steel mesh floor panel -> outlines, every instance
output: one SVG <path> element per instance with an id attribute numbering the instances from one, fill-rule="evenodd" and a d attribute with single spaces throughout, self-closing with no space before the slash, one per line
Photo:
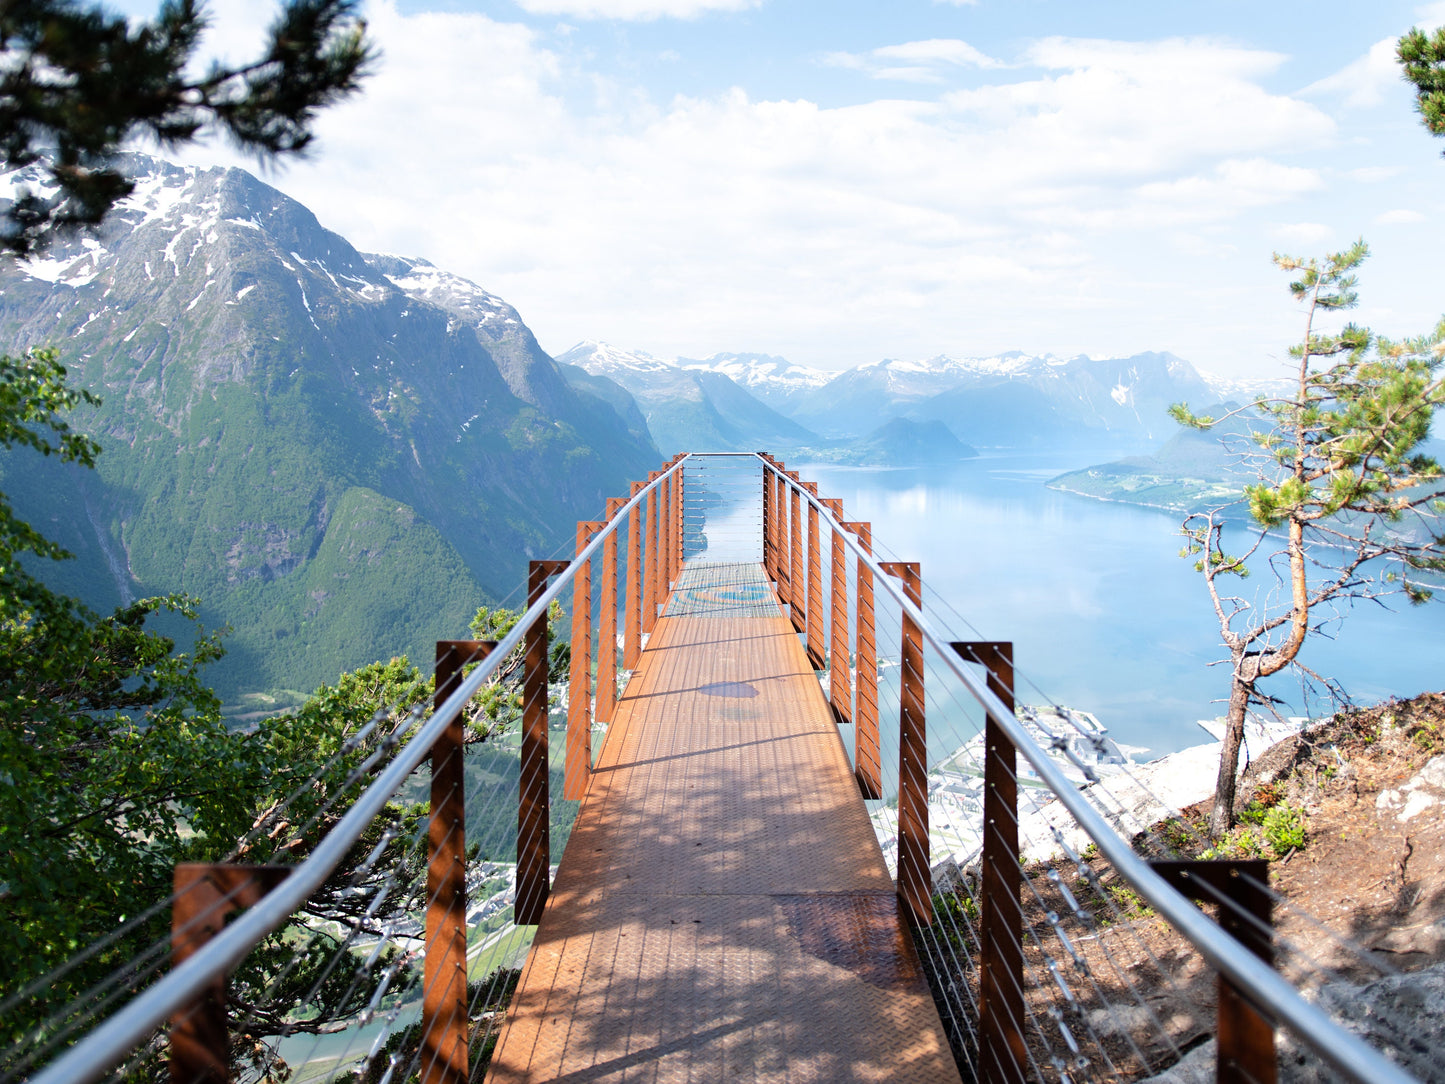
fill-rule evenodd
<path id="1" fill-rule="evenodd" d="M 910 939 L 899 921 L 896 896 L 827 704 L 795 633 L 770 602 L 770 616 L 668 616 L 659 620 L 621 701 L 576 822 L 487 1079 L 491 1081 L 958 1081 L 958 1075 Z"/>
<path id="2" fill-rule="evenodd" d="M 690 562 L 683 567 L 680 579 L 674 585 L 665 613 L 668 617 L 773 617 L 777 612 L 771 586 L 760 564 L 756 562 L 738 562 L 720 563 Z"/>

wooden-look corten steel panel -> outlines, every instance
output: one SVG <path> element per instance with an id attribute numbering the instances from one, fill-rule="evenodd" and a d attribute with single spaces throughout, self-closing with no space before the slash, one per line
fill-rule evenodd
<path id="1" fill-rule="evenodd" d="M 581 565 L 574 576 L 570 652 L 568 711 L 564 767 L 563 797 L 568 800 L 580 800 L 585 792 L 586 778 L 591 766 L 591 585 L 592 559 Z M 598 521 L 579 521 L 576 530 L 575 551 L 579 556 L 604 524 Z"/>
<path id="2" fill-rule="evenodd" d="M 641 546 L 641 505 L 633 507 L 629 513 L 628 530 L 628 545 L 625 563 L 626 587 L 625 596 L 623 668 L 630 671 L 636 668 L 641 654 L 642 613 L 641 592 L 642 575 Z M 644 483 L 634 482 L 631 486 L 630 497 L 636 497 L 644 487 Z"/>
<path id="3" fill-rule="evenodd" d="M 762 549 L 764 570 L 770 580 L 775 579 L 773 572 L 774 563 L 773 500 L 772 472 L 764 465 L 761 473 L 762 495 L 762 518 L 763 532 Z M 762 454 L 761 458 L 770 463 L 772 457 Z"/>
<path id="4" fill-rule="evenodd" d="M 829 663 L 829 701 L 836 722 L 841 726 L 852 725 L 852 706 L 849 637 L 849 609 L 847 581 L 846 547 L 840 535 L 830 530 L 831 583 L 830 588 L 831 605 Z M 826 498 L 823 502 L 838 522 L 843 522 L 842 500 Z"/>
<path id="5" fill-rule="evenodd" d="M 677 497 L 675 512 L 675 542 L 673 555 L 675 580 L 681 575 L 685 554 L 685 512 L 686 490 L 686 468 L 684 467 L 676 473 Z"/>
<path id="6" fill-rule="evenodd" d="M 773 474 L 775 505 L 775 557 L 774 578 L 777 585 L 777 593 L 783 612 L 788 614 L 791 604 L 791 568 L 792 538 L 788 488 L 783 479 Z M 776 464 L 779 471 L 783 471 L 785 465 L 780 460 Z"/>
<path id="7" fill-rule="evenodd" d="M 808 657 L 817 671 L 825 668 L 824 597 L 822 586 L 821 543 L 820 520 L 817 505 L 809 501 L 807 523 L 808 595 L 806 619 L 806 637 Z M 805 487 L 812 496 L 817 497 L 817 483 L 805 483 Z"/>
<path id="8" fill-rule="evenodd" d="M 682 542 L 682 516 L 684 495 L 685 467 L 675 470 L 672 479 L 672 511 L 668 553 L 669 571 L 669 582 L 673 583 L 680 577 L 682 564 L 681 552 Z M 681 455 L 675 457 L 675 462 L 679 462 L 685 457 Z"/>
<path id="9" fill-rule="evenodd" d="M 432 745 L 428 843 L 428 858 L 422 1024 L 423 1028 L 420 1062 L 422 1084 L 465 1084 L 468 1079 L 468 1021 L 466 951 L 464 720 L 460 712 Z M 439 709 L 460 685 L 465 665 L 484 660 L 497 645 L 494 641 L 436 641 L 434 709 Z"/>
<path id="10" fill-rule="evenodd" d="M 1015 746 L 991 716 L 985 719 L 984 810 L 980 927 L 981 953 L 979 977 L 980 1055 L 988 1077 L 1002 1084 L 1023 1084 L 1028 1056 L 1022 1032 L 1024 1017 L 1022 936 L 1022 873 L 1019 862 L 1017 759 Z M 1006 642 L 955 642 L 951 646 L 963 659 L 984 666 L 987 686 L 1011 712 L 1014 707 L 1013 644 Z"/>
<path id="11" fill-rule="evenodd" d="M 1165 881 L 1196 902 L 1217 904 L 1217 918 L 1222 928 L 1268 964 L 1274 964 L 1272 898 L 1269 893 L 1269 862 L 1261 859 L 1218 859 L 1212 860 L 1154 861 L 1149 864 Z M 1277 1084 L 1278 1068 L 1273 1025 L 1223 974 L 1217 976 L 1217 1026 L 1216 1081 L 1220 1084 Z"/>
<path id="12" fill-rule="evenodd" d="M 790 523 L 790 537 L 789 608 L 791 621 L 796 631 L 804 631 L 806 621 L 807 591 L 800 490 L 789 485 Z M 794 482 L 798 482 L 798 472 L 790 471 L 787 476 Z"/>
<path id="13" fill-rule="evenodd" d="M 251 907 L 289 875 L 293 867 L 266 865 L 182 863 L 174 867 L 171 938 L 171 962 L 173 969 L 198 951 L 224 928 L 226 919 L 237 910 Z M 172 1084 L 229 1084 L 231 1062 L 226 1003 L 227 979 L 222 975 L 207 985 L 191 1004 L 176 1011 L 169 1020 L 169 1077 Z"/>
<path id="14" fill-rule="evenodd" d="M 856 641 L 855 761 L 858 784 L 863 797 L 873 800 L 882 799 L 881 755 L 877 691 L 877 666 L 873 572 L 860 557 L 856 565 L 857 618 Z M 856 536 L 863 551 L 871 555 L 871 525 L 865 522 L 848 522 L 845 527 Z"/>
<path id="15" fill-rule="evenodd" d="M 900 680 L 898 836 L 898 891 L 901 902 L 917 925 L 928 925 L 932 922 L 930 858 L 928 826 L 926 733 L 923 653 L 921 631 L 905 611 L 902 621 Z M 902 578 L 905 596 L 916 606 L 921 606 L 921 576 L 918 562 L 884 562 L 881 566 L 886 573 Z"/>
<path id="16" fill-rule="evenodd" d="M 642 529 L 641 568 L 642 572 L 641 629 L 642 634 L 650 634 L 656 622 L 658 595 L 657 587 L 658 583 L 657 563 L 658 553 L 658 513 L 659 493 L 655 488 L 649 491 L 645 499 Z M 660 472 L 654 471 L 649 473 L 647 480 L 649 485 L 660 476 Z"/>
<path id="17" fill-rule="evenodd" d="M 659 610 L 665 602 L 672 578 L 671 557 L 671 537 L 673 518 L 673 502 L 674 496 L 672 487 L 673 475 L 667 475 L 663 480 L 661 487 L 661 502 L 659 522 L 658 581 L 658 594 Z"/>
<path id="18" fill-rule="evenodd" d="M 598 630 L 598 658 L 596 718 L 601 723 L 610 723 L 615 713 L 617 656 L 616 644 L 617 624 L 617 541 L 618 531 L 614 530 L 603 541 Z M 611 522 L 625 502 L 623 498 L 609 498 L 606 507 L 607 522 Z"/>
<path id="19" fill-rule="evenodd" d="M 519 770 L 517 861 L 514 914 L 517 925 L 531 925 L 539 922 L 549 891 L 550 853 L 550 808 L 547 722 L 548 630 L 546 614 L 534 621 L 525 632 L 522 739 Z M 549 578 L 564 571 L 570 562 L 557 560 L 536 560 L 529 562 L 528 608 L 535 604 L 546 589 Z"/>
<path id="20" fill-rule="evenodd" d="M 786 618 L 662 617 L 628 687 L 601 753 L 487 1077 L 497 1083 L 520 1081 L 951 1081 L 959 1079 L 906 927 L 902 926 L 888 873 L 820 687 Z"/>

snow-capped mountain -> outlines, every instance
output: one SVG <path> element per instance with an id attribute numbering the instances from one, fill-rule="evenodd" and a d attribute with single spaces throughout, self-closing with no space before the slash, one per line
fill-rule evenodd
<path id="1" fill-rule="evenodd" d="M 436 637 L 459 634 L 479 603 L 524 583 L 526 558 L 572 538 L 573 524 L 658 461 L 649 439 L 606 400 L 570 386 L 513 308 L 480 287 L 416 259 L 362 254 L 295 201 L 241 170 L 181 168 L 143 155 L 123 162 L 138 186 L 98 232 L 59 239 L 40 259 L 0 262 L 0 348 L 13 353 L 38 344 L 57 346 L 74 382 L 100 395 L 102 406 L 75 411 L 74 424 L 103 443 L 96 471 L 71 471 L 54 461 L 11 454 L 0 467 L 0 486 L 23 514 L 80 557 L 56 567 L 57 585 L 102 609 L 139 595 L 186 591 L 203 599 L 208 624 L 233 626 L 228 653 L 209 676 L 222 689 L 308 689 L 348 668 L 404 652 L 429 658 Z M 23 171 L 0 179 L 0 197 L 39 180 Z"/>
<path id="2" fill-rule="evenodd" d="M 1294 383 L 1288 376 L 1257 377 L 1248 379 L 1227 378 L 1201 371 L 1201 377 L 1210 389 L 1213 403 L 1229 402 L 1246 403 L 1262 395 L 1276 395 L 1290 393 Z"/>
<path id="3" fill-rule="evenodd" d="M 804 427 L 777 412 L 725 374 L 703 365 L 682 366 L 641 352 L 627 351 L 596 341 L 586 341 L 557 356 L 559 364 L 580 369 L 594 378 L 608 378 L 632 395 L 643 414 L 655 443 L 665 452 L 750 450 L 793 447 L 817 439 Z"/>
<path id="4" fill-rule="evenodd" d="M 607 376 L 635 373 L 670 373 L 680 368 L 676 362 L 661 359 L 642 351 L 627 351 L 607 343 L 587 339 L 555 357 L 559 362 L 578 365 L 595 374 Z"/>
<path id="5" fill-rule="evenodd" d="M 1197 402 L 1209 395 L 1208 389 L 1190 364 L 1168 354 L 1147 353 L 1121 359 L 1033 355 L 1015 351 L 992 356 L 959 358 L 942 355 L 917 361 L 886 360 L 849 369 L 801 400 L 791 413 L 795 419 L 827 436 L 842 437 L 865 431 L 886 415 L 945 422 L 961 440 L 976 446 L 1029 446 L 1043 443 L 1074 444 L 1095 441 L 1157 441 L 1174 431 L 1167 414 L 1169 404 L 1182 399 Z"/>
<path id="6" fill-rule="evenodd" d="M 1064 357 L 1015 351 L 972 357 L 935 356 L 917 360 L 887 359 L 835 373 L 795 365 L 771 355 L 722 353 L 703 360 L 669 360 L 596 343 L 583 343 L 562 357 L 595 374 L 611 377 L 638 397 L 654 431 L 682 419 L 675 404 L 700 402 L 706 395 L 688 374 L 713 380 L 720 378 L 823 439 L 858 439 L 892 418 L 944 422 L 963 443 L 985 447 L 1098 444 L 1123 447 L 1158 443 L 1176 430 L 1166 411 L 1172 402 L 1208 403 L 1219 398 L 1188 362 L 1166 353 L 1143 353 L 1127 358 Z M 683 424 L 658 441 L 666 447 L 684 447 L 691 430 Z M 768 430 L 787 449 L 789 442 L 774 422 Z M 742 446 L 757 446 L 750 433 Z"/>
<path id="7" fill-rule="evenodd" d="M 760 354 L 718 353 L 704 360 L 679 359 L 678 364 L 685 368 L 715 372 L 728 377 L 767 405 L 787 416 L 800 400 L 832 379 L 836 373 L 792 364 L 782 357 Z"/>

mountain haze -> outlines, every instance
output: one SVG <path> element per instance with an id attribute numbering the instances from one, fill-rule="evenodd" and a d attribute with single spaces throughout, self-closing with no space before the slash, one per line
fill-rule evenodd
<path id="1" fill-rule="evenodd" d="M 808 429 L 764 404 L 725 372 L 701 366 L 683 367 L 640 352 L 623 351 L 599 342 L 584 342 L 557 356 L 558 363 L 585 371 L 594 378 L 605 378 L 630 393 L 641 410 L 655 443 L 666 454 L 684 451 L 729 451 L 786 449 L 818 439 Z"/>
<path id="2" fill-rule="evenodd" d="M 1037 357 L 1016 351 L 988 357 L 957 358 L 941 355 L 918 361 L 886 360 L 833 373 L 797 366 L 767 354 L 717 354 L 704 361 L 682 358 L 671 361 L 598 343 L 583 343 L 560 357 L 628 390 L 638 401 L 659 444 L 669 451 L 703 447 L 699 435 L 721 448 L 761 447 L 806 456 L 816 451 L 829 461 L 852 461 L 883 445 L 871 441 L 876 429 L 895 419 L 945 425 L 964 446 L 996 448 L 1146 448 L 1170 437 L 1176 429 L 1166 410 L 1177 401 L 1213 401 L 1211 386 L 1189 363 L 1166 353 L 1144 353 L 1121 359 Z M 927 451 L 913 436 L 896 447 L 911 446 Z"/>
<path id="3" fill-rule="evenodd" d="M 509 305 L 474 285 L 415 259 L 361 254 L 297 203 L 243 171 L 182 169 L 141 155 L 126 161 L 138 188 L 97 233 L 60 243 L 40 260 L 0 266 L 0 346 L 12 354 L 32 345 L 55 345 L 76 382 L 104 398 L 100 409 L 77 412 L 76 423 L 105 447 L 94 473 L 13 457 L 0 484 L 21 511 L 81 557 L 54 574 L 98 608 L 138 595 L 185 591 L 201 596 L 208 622 L 231 624 L 228 656 L 211 675 L 224 692 L 279 687 L 306 690 L 344 668 L 405 651 L 424 663 L 432 640 L 460 635 L 477 604 L 511 595 L 524 579 L 526 557 L 546 555 L 570 538 L 572 525 L 657 464 L 657 450 L 605 400 L 568 382 Z"/>
<path id="4" fill-rule="evenodd" d="M 778 356 L 747 353 L 718 353 L 705 360 L 678 358 L 678 364 L 685 369 L 706 370 L 724 375 L 768 407 L 786 416 L 791 416 L 799 405 L 813 391 L 829 382 L 837 374 L 793 364 Z"/>

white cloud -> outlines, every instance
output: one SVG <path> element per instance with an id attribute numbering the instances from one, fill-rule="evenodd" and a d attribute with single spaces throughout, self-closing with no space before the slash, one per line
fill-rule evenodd
<path id="1" fill-rule="evenodd" d="M 1425 214 L 1409 209 L 1393 209 L 1377 216 L 1374 220 L 1375 224 L 1384 225 L 1411 224 L 1427 221 Z"/>
<path id="2" fill-rule="evenodd" d="M 321 115 L 315 161 L 287 168 L 276 181 L 360 247 L 421 255 L 509 299 L 551 350 L 596 337 L 670 356 L 757 347 L 822 366 L 974 349 L 1111 347 L 1125 325 L 1135 348 L 1185 348 L 1178 329 L 1200 323 L 1200 295 L 1155 270 L 1166 253 L 1186 253 L 1189 264 L 1222 260 L 1239 239 L 1227 233 L 1244 216 L 1322 188 L 1319 174 L 1279 159 L 1290 151 L 1315 151 L 1335 139 L 1335 123 L 1313 105 L 1265 90 L 1260 80 L 1278 67 L 1280 57 L 1209 40 L 1126 43 L 1050 39 L 1029 50 L 1032 72 L 997 71 L 992 85 L 916 101 L 880 100 L 833 109 L 804 100 L 757 100 L 741 90 L 662 102 L 574 67 L 534 31 L 474 14 L 401 14 L 393 0 L 373 0 L 366 10 L 384 62 L 361 96 Z M 961 43 L 913 42 L 882 62 L 929 66 L 974 63 Z M 1233 296 L 1219 337 L 1237 343 L 1239 317 Z M 1252 235 L 1250 256 L 1267 271 L 1267 246 Z"/>
<path id="3" fill-rule="evenodd" d="M 1137 190 L 1140 199 L 1157 208 L 1167 209 L 1170 224 L 1182 221 L 1215 220 L 1231 212 L 1290 200 L 1323 187 L 1323 182 L 1316 171 L 1299 167 L 1290 167 L 1259 158 L 1225 160 L 1208 172 L 1144 185 Z"/>
<path id="4" fill-rule="evenodd" d="M 1321 95 L 1338 97 L 1347 108 L 1370 108 L 1384 103 L 1392 89 L 1402 94 L 1399 68 L 1395 56 L 1397 39 L 1392 37 L 1381 40 L 1372 45 L 1366 54 L 1338 71 L 1307 86 L 1301 93 L 1310 96 Z"/>
<path id="5" fill-rule="evenodd" d="M 1174 39 L 1156 43 L 1127 43 L 1054 38 L 1038 43 L 1028 52 L 1032 62 L 1050 73 L 1041 79 L 1001 84 L 949 94 L 943 99 L 961 117 L 1006 142 L 1006 153 L 1030 164 L 1024 168 L 1077 178 L 1159 179 L 1196 165 L 1248 154 L 1271 154 L 1319 146 L 1334 136 L 1335 122 L 1313 105 L 1267 91 L 1256 81 L 1280 65 L 1282 57 L 1206 40 Z"/>
<path id="6" fill-rule="evenodd" d="M 1002 62 L 988 56 L 967 42 L 957 39 L 929 39 L 876 48 L 865 53 L 836 52 L 827 54 L 823 59 L 829 65 L 863 72 L 876 79 L 924 83 L 942 83 L 950 67 L 971 67 L 981 69 L 993 69 L 1005 67 Z"/>
<path id="7" fill-rule="evenodd" d="M 1330 243 L 1335 235 L 1335 229 L 1323 224 L 1308 222 L 1281 224 L 1270 229 L 1270 234 L 1273 239 L 1288 245 L 1303 247 L 1318 247 Z"/>
<path id="8" fill-rule="evenodd" d="M 761 6 L 763 0 L 516 0 L 520 7 L 533 14 L 555 15 L 585 19 L 598 19 L 647 21 L 662 18 L 693 19 L 712 12 L 735 12 Z"/>
<path id="9" fill-rule="evenodd" d="M 878 48 L 872 51 L 872 55 L 880 58 L 927 63 L 945 63 L 974 66 L 981 68 L 997 68 L 1003 66 L 1001 62 L 989 57 L 970 44 L 959 39 L 929 39 Z"/>
<path id="10" fill-rule="evenodd" d="M 1400 175 L 1403 171 L 1402 167 L 1394 166 L 1373 166 L 1369 167 L 1362 167 L 1347 171 L 1345 175 L 1351 179 L 1367 183 L 1378 183 L 1392 179 Z"/>
<path id="11" fill-rule="evenodd" d="M 1445 2 L 1436 2 L 1424 4 L 1417 8 L 1417 20 L 1422 29 L 1429 31 L 1434 29 L 1445 23 Z"/>

